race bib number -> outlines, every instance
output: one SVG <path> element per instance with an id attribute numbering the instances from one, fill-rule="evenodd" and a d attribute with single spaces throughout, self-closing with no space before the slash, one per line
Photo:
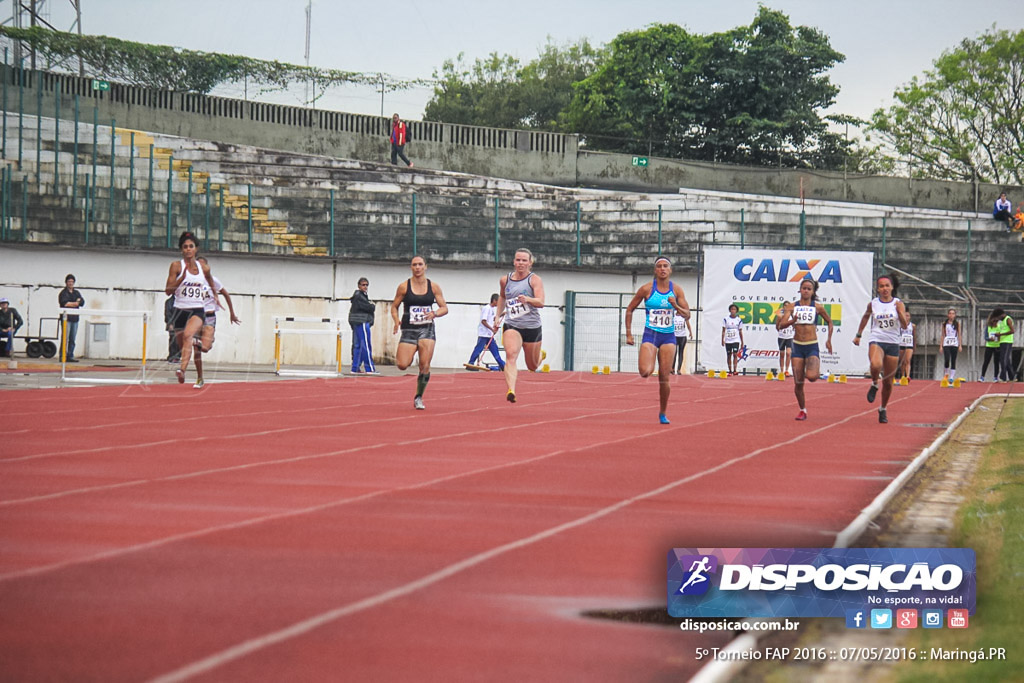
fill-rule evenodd
<path id="1" fill-rule="evenodd" d="M 914 342 L 914 338 L 912 334 L 907 333 L 903 332 L 901 336 L 901 345 L 909 347 L 909 346 L 913 346 Z"/>
<path id="2" fill-rule="evenodd" d="M 652 328 L 673 328 L 673 315 L 671 309 L 652 309 L 648 311 L 648 326 Z"/>
<path id="3" fill-rule="evenodd" d="M 812 306 L 796 306 L 794 312 L 795 322 L 798 324 L 805 324 L 814 325 L 816 318 L 816 308 Z"/>
<path id="4" fill-rule="evenodd" d="M 726 343 L 735 343 L 739 341 L 739 331 L 734 328 L 727 328 L 725 332 L 725 339 Z"/>
<path id="5" fill-rule="evenodd" d="M 201 285 L 193 285 L 189 284 L 183 286 L 181 290 L 181 296 L 186 299 L 197 300 L 204 300 L 204 291 L 205 287 Z"/>
<path id="6" fill-rule="evenodd" d="M 897 327 L 897 319 L 893 316 L 886 316 L 880 315 L 875 317 L 875 326 L 880 330 L 889 330 Z"/>
<path id="7" fill-rule="evenodd" d="M 957 336 L 946 336 L 943 341 L 943 346 L 951 346 L 955 347 L 959 345 L 959 341 Z"/>
<path id="8" fill-rule="evenodd" d="M 688 337 L 688 330 L 686 324 L 686 319 L 680 316 L 676 316 L 674 320 L 674 324 L 675 334 L 676 337 Z"/>
<path id="9" fill-rule="evenodd" d="M 507 302 L 506 308 L 507 312 L 506 315 L 507 319 L 516 319 L 526 314 L 529 308 L 530 307 L 526 304 L 517 300 L 511 300 Z"/>
<path id="10" fill-rule="evenodd" d="M 428 306 L 411 306 L 409 310 L 409 323 L 412 325 L 423 325 L 430 324 L 431 320 L 427 319 L 427 314 L 432 311 L 432 307 Z"/>

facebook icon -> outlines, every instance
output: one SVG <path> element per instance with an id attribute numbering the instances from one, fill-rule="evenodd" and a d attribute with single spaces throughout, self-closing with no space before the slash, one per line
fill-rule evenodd
<path id="1" fill-rule="evenodd" d="M 864 609 L 848 609 L 846 612 L 846 627 L 861 629 L 866 628 L 866 614 Z"/>

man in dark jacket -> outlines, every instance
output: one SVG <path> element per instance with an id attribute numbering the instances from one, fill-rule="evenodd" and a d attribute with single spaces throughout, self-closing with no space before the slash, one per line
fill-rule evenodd
<path id="1" fill-rule="evenodd" d="M 351 373 L 368 373 L 377 374 L 372 358 L 371 331 L 374 320 L 375 305 L 368 299 L 368 279 L 364 277 L 359 279 L 356 291 L 352 294 L 348 321 L 353 331 L 353 357 Z"/>
<path id="2" fill-rule="evenodd" d="M 69 273 L 65 280 L 66 287 L 59 292 L 58 299 L 60 308 L 81 308 L 85 307 L 85 301 L 80 292 L 75 289 L 76 277 Z M 75 355 L 77 332 L 80 316 L 68 313 L 67 320 L 66 362 L 78 362 Z"/>
<path id="3" fill-rule="evenodd" d="M 9 306 L 9 300 L 6 298 L 0 298 L 0 355 L 11 357 L 13 350 L 13 340 L 15 335 L 24 322 L 18 311 L 14 308 Z"/>

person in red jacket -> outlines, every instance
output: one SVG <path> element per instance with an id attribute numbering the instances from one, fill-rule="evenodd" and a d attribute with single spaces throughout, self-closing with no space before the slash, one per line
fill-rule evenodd
<path id="1" fill-rule="evenodd" d="M 407 126 L 400 118 L 398 113 L 394 113 L 392 123 L 390 135 L 391 147 L 391 163 L 396 165 L 399 157 L 406 163 L 408 167 L 413 167 L 413 163 L 409 160 L 404 151 L 405 146 L 408 141 L 408 137 Z"/>

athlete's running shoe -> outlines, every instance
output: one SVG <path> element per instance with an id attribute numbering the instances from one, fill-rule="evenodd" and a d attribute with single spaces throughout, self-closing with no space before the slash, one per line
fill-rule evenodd
<path id="1" fill-rule="evenodd" d="M 176 376 L 178 384 L 184 384 L 185 380 L 185 375 L 184 371 L 179 368 L 174 371 Z"/>
<path id="2" fill-rule="evenodd" d="M 868 390 L 867 395 L 867 401 L 873 403 L 875 400 L 878 390 L 878 385 L 873 383 Z"/>
<path id="3" fill-rule="evenodd" d="M 795 420 L 799 421 L 803 421 L 807 419 L 808 416 L 806 410 L 800 410 L 798 414 L 795 418 Z"/>
<path id="4" fill-rule="evenodd" d="M 196 389 L 201 389 L 204 385 L 205 383 L 203 379 L 198 379 L 194 385 L 192 386 Z"/>
<path id="5" fill-rule="evenodd" d="M 516 396 L 514 392 L 512 391 L 508 391 L 506 397 L 507 401 L 511 403 L 515 403 L 516 401 Z"/>
<path id="6" fill-rule="evenodd" d="M 980 376 L 978 380 L 980 382 L 985 382 L 987 381 L 984 376 Z"/>
<path id="7" fill-rule="evenodd" d="M 665 414 L 659 414 L 659 420 L 660 424 L 667 425 L 671 423 Z"/>
<path id="8" fill-rule="evenodd" d="M 414 398 L 414 408 L 418 410 L 425 410 L 425 406 L 423 401 L 421 397 L 418 396 Z"/>
<path id="9" fill-rule="evenodd" d="M 885 408 L 880 408 L 878 418 L 879 423 L 886 424 L 888 421 L 887 416 L 887 412 Z"/>

